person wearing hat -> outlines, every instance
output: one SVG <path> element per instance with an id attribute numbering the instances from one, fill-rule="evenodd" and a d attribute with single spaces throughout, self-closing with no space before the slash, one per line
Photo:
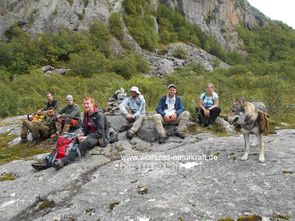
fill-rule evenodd
<path id="1" fill-rule="evenodd" d="M 131 139 L 134 135 L 139 129 L 144 119 L 146 111 L 145 110 L 146 103 L 144 98 L 141 94 L 137 86 L 132 86 L 130 89 L 130 97 L 126 98 L 125 99 L 120 105 L 120 112 L 125 116 L 126 122 L 120 130 L 120 132 L 121 132 L 129 128 L 128 132 L 127 130 L 126 136 Z M 130 128 L 130 124 L 133 123 L 133 126 Z"/>
<path id="2" fill-rule="evenodd" d="M 56 126 L 57 130 L 56 135 L 60 135 L 63 132 L 67 132 L 72 131 L 79 128 L 81 124 L 81 121 L 80 108 L 78 105 L 73 102 L 73 96 L 71 95 L 67 95 L 66 98 L 67 105 L 62 109 L 58 112 L 58 117 L 57 115 L 58 121 L 56 122 Z"/>
<path id="3" fill-rule="evenodd" d="M 168 93 L 167 95 L 162 97 L 160 100 L 156 109 L 157 114 L 154 115 L 153 118 L 156 129 L 160 137 L 159 136 L 158 142 L 161 143 L 165 143 L 167 136 L 164 128 L 163 125 L 178 125 L 177 128 L 175 135 L 181 138 L 185 138 L 184 130 L 186 129 L 186 125 L 189 119 L 189 113 L 188 111 L 184 111 L 184 108 L 182 100 L 179 96 L 176 96 L 176 87 L 173 83 L 168 86 Z"/>

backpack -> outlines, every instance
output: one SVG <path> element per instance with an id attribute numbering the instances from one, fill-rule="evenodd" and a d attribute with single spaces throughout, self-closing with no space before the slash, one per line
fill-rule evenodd
<path id="1" fill-rule="evenodd" d="M 269 121 L 268 123 L 269 119 L 268 121 L 269 115 L 267 113 L 262 111 L 258 111 L 258 120 L 259 132 L 261 133 L 265 132 L 269 130 Z"/>
<path id="2" fill-rule="evenodd" d="M 113 143 L 118 142 L 118 133 L 111 127 L 110 126 L 107 132 L 107 138 L 109 142 L 109 143 Z"/>
<path id="3" fill-rule="evenodd" d="M 52 166 L 55 160 L 58 160 L 63 158 L 67 156 L 70 152 L 75 151 L 76 151 L 79 157 L 81 157 L 81 155 L 80 151 L 78 147 L 79 145 L 77 137 L 79 135 L 76 133 L 63 133 L 57 140 L 53 149 L 51 153 L 46 156 L 44 162 L 42 163 L 34 163 L 33 162 L 32 167 L 37 170 L 43 170 L 48 168 Z"/>
<path id="4" fill-rule="evenodd" d="M 55 160 L 58 160 L 63 158 L 67 156 L 71 151 L 77 151 L 79 158 L 81 155 L 80 151 L 78 147 L 79 145 L 76 133 L 63 133 L 57 140 L 55 146 L 50 154 L 46 157 L 47 162 L 51 167 Z"/>

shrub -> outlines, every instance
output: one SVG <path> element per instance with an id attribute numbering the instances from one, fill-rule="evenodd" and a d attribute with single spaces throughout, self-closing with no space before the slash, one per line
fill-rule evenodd
<path id="1" fill-rule="evenodd" d="M 112 13 L 110 17 L 109 23 L 110 27 L 110 31 L 117 39 L 122 40 L 123 38 L 124 33 L 123 30 L 123 24 L 121 19 L 121 15 L 118 13 Z"/>
<path id="2" fill-rule="evenodd" d="M 110 44 L 110 38 L 111 36 L 109 31 L 106 26 L 102 23 L 97 21 L 95 21 L 91 27 L 90 30 L 90 38 L 94 45 L 96 49 L 100 50 L 100 52 L 104 53 L 106 57 L 109 57 L 111 55 L 111 51 L 109 46 Z"/>
<path id="3" fill-rule="evenodd" d="M 91 51 L 81 54 L 75 54 L 75 53 L 70 55 L 70 61 L 68 65 L 71 71 L 75 72 L 74 73 L 83 77 L 89 77 L 96 73 L 103 73 L 108 71 L 110 65 L 108 60 L 105 58 L 104 54 L 103 54 L 98 51 Z"/>
<path id="4" fill-rule="evenodd" d="M 158 37 L 154 30 L 153 10 L 150 1 L 136 0 L 124 0 L 123 4 L 125 11 L 123 18 L 125 23 L 128 30 L 132 36 L 140 46 L 148 50 L 153 51 L 157 48 L 158 42 Z"/>
<path id="5" fill-rule="evenodd" d="M 186 59 L 187 57 L 187 51 L 181 47 L 177 47 L 173 52 L 173 56 L 178 58 L 181 59 Z"/>

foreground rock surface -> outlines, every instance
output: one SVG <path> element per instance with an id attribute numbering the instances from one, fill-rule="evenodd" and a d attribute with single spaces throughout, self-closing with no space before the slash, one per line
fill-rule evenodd
<path id="1" fill-rule="evenodd" d="M 295 130 L 278 130 L 277 134 L 265 136 L 266 154 L 266 163 L 258 163 L 258 148 L 252 148 L 248 161 L 238 160 L 243 153 L 243 139 L 241 135 L 226 137 L 217 137 L 208 133 L 192 135 L 182 140 L 175 137 L 170 137 L 166 144 L 148 143 L 135 138 L 130 141 L 123 138 L 125 133 L 120 134 L 121 141 L 107 148 L 124 150 L 116 154 L 122 157 L 110 158 L 108 154 L 101 155 L 101 149 L 96 148 L 90 152 L 88 156 L 58 171 L 52 168 L 39 172 L 34 171 L 31 167 L 32 160 L 25 160 L 16 161 L 0 166 L 0 174 L 7 173 L 15 174 L 16 180 L 0 182 L 0 220 L 139 220 L 214 220 L 224 217 L 236 218 L 244 214 L 257 214 L 265 220 L 272 220 L 278 214 L 283 214 L 293 220 L 295 216 L 295 201 L 294 190 L 295 176 L 294 172 L 295 154 Z"/>

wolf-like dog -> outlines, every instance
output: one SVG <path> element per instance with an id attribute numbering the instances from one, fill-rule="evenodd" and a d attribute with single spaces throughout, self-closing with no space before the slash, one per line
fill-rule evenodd
<path id="1" fill-rule="evenodd" d="M 265 160 L 264 154 L 265 150 L 262 137 L 262 133 L 259 127 L 258 116 L 258 111 L 261 111 L 266 113 L 266 108 L 264 104 L 260 102 L 248 102 L 243 98 L 239 99 L 241 100 L 236 99 L 231 108 L 228 116 L 227 119 L 230 124 L 234 124 L 240 126 L 241 128 L 241 132 L 243 133 L 245 145 L 245 152 L 241 159 L 243 160 L 247 160 L 248 159 L 250 144 L 250 134 L 255 134 L 256 138 L 257 138 L 260 149 L 259 158 L 259 162 L 263 163 Z"/>

